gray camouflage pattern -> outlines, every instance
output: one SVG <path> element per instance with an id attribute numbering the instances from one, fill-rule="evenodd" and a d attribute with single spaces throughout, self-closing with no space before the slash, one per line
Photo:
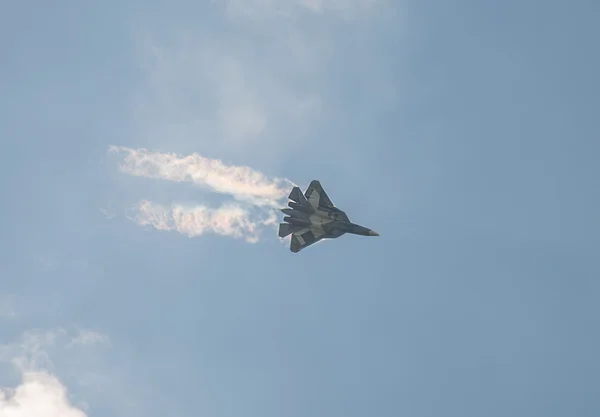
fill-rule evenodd
<path id="1" fill-rule="evenodd" d="M 324 190 L 319 181 L 312 180 L 304 195 L 299 187 L 294 187 L 287 198 L 291 200 L 288 204 L 289 208 L 280 209 L 287 216 L 283 218 L 284 223 L 279 224 L 279 236 L 283 238 L 291 234 L 290 250 L 295 253 L 323 239 L 337 238 L 347 233 L 365 236 L 379 236 L 379 234 L 367 228 L 351 222 L 345 212 L 335 206 Z"/>

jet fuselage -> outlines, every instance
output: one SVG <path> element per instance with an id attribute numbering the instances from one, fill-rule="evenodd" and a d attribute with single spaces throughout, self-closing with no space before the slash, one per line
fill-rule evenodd
<path id="1" fill-rule="evenodd" d="M 292 235 L 290 250 L 295 253 L 323 239 L 339 237 L 347 233 L 364 236 L 379 236 L 379 234 L 363 226 L 351 222 L 345 212 L 335 206 L 323 189 L 319 181 L 313 180 L 304 194 L 296 185 L 290 193 L 288 207 L 280 210 L 286 215 L 279 227 L 279 237 Z"/>
<path id="2" fill-rule="evenodd" d="M 321 229 L 324 233 L 326 238 L 336 238 L 346 233 L 367 236 L 378 236 L 377 233 L 363 226 L 344 220 L 348 218 L 343 211 L 336 207 L 321 207 L 315 208 L 309 205 L 303 205 L 299 203 L 291 202 L 287 205 L 292 208 L 281 209 L 282 212 L 287 215 L 283 220 L 293 225 Z"/>

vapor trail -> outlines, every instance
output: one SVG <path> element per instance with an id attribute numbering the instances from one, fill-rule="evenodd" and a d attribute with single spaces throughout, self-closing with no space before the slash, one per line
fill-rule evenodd
<path id="1" fill-rule="evenodd" d="M 149 225 L 158 230 L 169 231 L 176 231 L 189 237 L 195 237 L 210 232 L 221 235 L 237 238 L 243 238 L 248 242 L 253 243 L 258 241 L 258 236 L 261 226 L 270 224 L 274 221 L 271 216 L 261 220 L 258 215 L 253 215 L 248 211 L 236 205 L 225 205 L 215 209 L 200 205 L 191 207 L 180 205 L 163 206 L 146 200 L 139 203 L 135 208 L 135 214 L 133 219 L 137 224 L 142 226 Z"/>
<path id="2" fill-rule="evenodd" d="M 237 200 L 246 202 L 259 206 L 278 207 L 293 183 L 289 180 L 276 178 L 269 178 L 262 173 L 246 166 L 227 165 L 220 160 L 207 158 L 196 153 L 186 156 L 169 153 L 154 152 L 143 148 L 137 149 L 118 146 L 111 146 L 109 151 L 127 154 L 120 166 L 121 171 L 136 176 L 180 182 L 191 182 L 198 185 L 207 187 L 216 192 L 233 196 Z"/>

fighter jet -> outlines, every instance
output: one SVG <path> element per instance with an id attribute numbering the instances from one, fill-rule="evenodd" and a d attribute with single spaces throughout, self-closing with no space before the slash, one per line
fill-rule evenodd
<path id="1" fill-rule="evenodd" d="M 294 187 L 289 196 L 288 208 L 280 209 L 287 216 L 282 219 L 287 223 L 279 223 L 279 236 L 283 238 L 291 234 L 290 250 L 295 253 L 323 239 L 337 238 L 347 233 L 365 236 L 380 236 L 375 231 L 351 222 L 345 212 L 336 207 L 325 192 L 319 181 L 313 180 L 303 195 L 299 187 Z"/>

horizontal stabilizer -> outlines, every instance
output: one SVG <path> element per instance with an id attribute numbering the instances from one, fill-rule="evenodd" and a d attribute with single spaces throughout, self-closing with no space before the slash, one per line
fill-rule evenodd
<path id="1" fill-rule="evenodd" d="M 308 202 L 306 198 L 302 192 L 299 187 L 294 187 L 290 193 L 290 194 L 288 198 L 293 201 L 302 205 L 308 205 Z"/>
<path id="2" fill-rule="evenodd" d="M 303 226 L 294 225 L 286 223 L 280 223 L 279 228 L 279 237 L 283 238 L 291 234 L 299 231 L 302 230 Z"/>

